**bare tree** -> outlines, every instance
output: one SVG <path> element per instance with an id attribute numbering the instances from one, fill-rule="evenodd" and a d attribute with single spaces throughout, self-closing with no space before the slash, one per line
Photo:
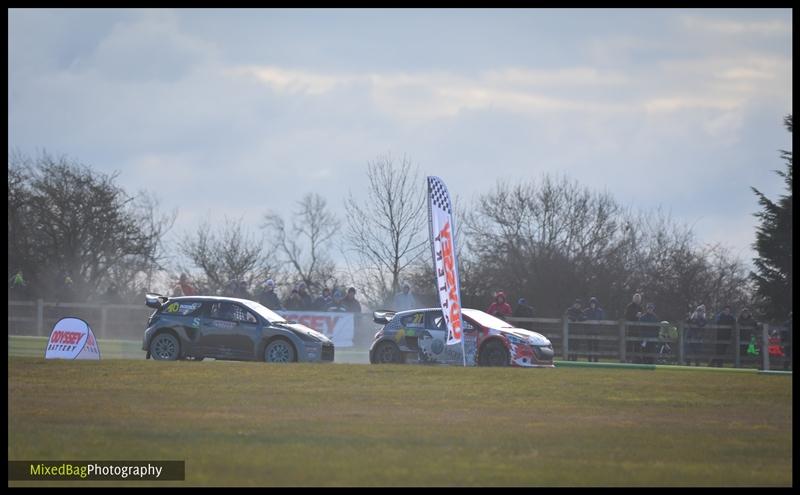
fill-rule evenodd
<path id="1" fill-rule="evenodd" d="M 130 287 L 131 274 L 156 269 L 162 256 L 161 241 L 174 222 L 174 215 L 159 215 L 157 202 L 150 196 L 131 196 L 115 183 L 118 174 L 104 174 L 67 157 L 55 157 L 43 152 L 33 160 L 16 152 L 9 155 L 9 213 L 8 256 L 9 270 L 22 270 L 34 296 L 59 298 L 66 293 L 64 283 L 68 278 L 73 284 L 69 289 L 71 296 L 79 299 L 96 296 L 108 285 L 115 282 L 123 292 Z"/>
<path id="2" fill-rule="evenodd" d="M 242 220 L 232 221 L 226 217 L 219 232 L 212 231 L 209 222 L 202 223 L 193 234 L 184 236 L 179 242 L 179 248 L 183 255 L 201 272 L 195 279 L 203 291 L 214 293 L 225 289 L 231 281 L 244 282 L 250 287 L 255 281 L 268 277 L 275 268 L 275 264 L 270 253 L 263 251 L 263 239 L 258 239 L 243 227 Z"/>
<path id="3" fill-rule="evenodd" d="M 425 205 L 425 188 L 416 168 L 412 169 L 411 163 L 405 156 L 398 165 L 388 154 L 367 163 L 367 174 L 369 182 L 363 201 L 351 192 L 345 202 L 347 217 L 347 227 L 345 235 L 348 251 L 356 256 L 360 271 L 356 276 L 363 285 L 363 290 L 369 299 L 377 303 L 385 301 L 397 292 L 403 276 L 414 261 L 426 252 L 427 240 Z"/>
<path id="4" fill-rule="evenodd" d="M 505 289 L 511 297 L 525 297 L 536 306 L 540 315 L 558 316 L 575 297 L 598 296 L 610 317 L 618 316 L 635 291 L 643 291 L 645 300 L 656 303 L 659 316 L 673 319 L 681 318 L 688 305 L 703 302 L 716 309 L 725 304 L 741 305 L 746 303 L 750 292 L 742 263 L 721 246 L 701 246 L 696 240 L 691 228 L 674 221 L 664 212 L 633 212 L 625 210 L 606 193 L 594 193 L 565 178 L 554 180 L 546 176 L 541 182 L 509 186 L 500 182 L 493 192 L 480 196 L 467 221 L 468 252 L 460 261 L 471 269 L 469 282 L 462 280 L 462 296 L 473 297 L 464 304 L 487 304 L 494 290 Z"/>
<path id="5" fill-rule="evenodd" d="M 326 200 L 318 194 L 308 193 L 297 203 L 299 208 L 293 214 L 291 229 L 287 232 L 286 223 L 280 215 L 272 212 L 265 214 L 262 228 L 267 229 L 282 257 L 282 261 L 290 266 L 296 279 L 304 282 L 310 288 L 318 289 L 335 280 L 335 265 L 328 254 L 332 240 L 339 230 L 340 223 L 333 213 L 328 210 Z"/>

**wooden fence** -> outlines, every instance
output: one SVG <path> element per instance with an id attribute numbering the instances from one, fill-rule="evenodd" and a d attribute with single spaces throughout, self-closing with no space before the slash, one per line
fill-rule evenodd
<path id="1" fill-rule="evenodd" d="M 791 365 L 790 354 L 783 358 L 770 356 L 770 327 L 766 324 L 750 327 L 707 325 L 701 328 L 694 328 L 685 323 L 676 323 L 677 335 L 672 339 L 659 336 L 660 323 L 651 323 L 603 320 L 597 321 L 571 322 L 564 318 L 523 318 L 509 317 L 508 321 L 519 327 L 536 331 L 551 339 L 557 358 L 564 360 L 594 360 L 685 365 L 699 362 L 703 366 L 713 363 L 736 367 L 755 367 L 766 370 Z M 55 322 L 66 316 L 81 318 L 90 323 L 99 339 L 140 340 L 152 309 L 142 305 L 46 302 L 40 299 L 36 301 L 8 301 L 8 335 L 26 335 L 47 336 Z M 379 326 L 372 322 L 372 314 L 362 313 L 355 318 L 354 348 L 367 348 Z M 747 352 L 752 347 L 758 348 L 758 356 Z"/>

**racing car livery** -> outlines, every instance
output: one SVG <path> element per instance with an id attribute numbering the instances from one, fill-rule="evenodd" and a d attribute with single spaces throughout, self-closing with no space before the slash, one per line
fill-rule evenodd
<path id="1" fill-rule="evenodd" d="M 192 359 L 201 360 L 207 357 L 232 360 L 250 360 L 272 362 L 332 362 L 334 358 L 334 343 L 321 333 L 296 322 L 287 322 L 283 317 L 254 301 L 234 298 L 205 296 L 169 297 L 152 294 L 146 294 L 146 305 L 155 309 L 148 321 L 142 347 L 147 353 L 146 357 L 161 360 Z"/>
<path id="2" fill-rule="evenodd" d="M 373 314 L 375 322 L 384 325 L 375 335 L 370 350 L 370 362 L 374 364 L 385 363 L 418 363 L 463 364 L 462 344 L 446 346 L 447 327 L 440 308 L 427 308 L 399 312 L 377 311 Z M 554 367 L 553 361 L 554 353 L 551 342 L 544 336 L 535 332 L 514 327 L 508 322 L 474 309 L 461 309 L 464 326 L 464 349 L 467 366 Z"/>

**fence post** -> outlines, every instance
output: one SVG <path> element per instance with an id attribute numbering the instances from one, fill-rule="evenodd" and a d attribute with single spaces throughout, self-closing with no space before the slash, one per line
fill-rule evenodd
<path id="1" fill-rule="evenodd" d="M 39 298 L 41 299 L 37 299 L 37 315 L 36 319 L 37 329 L 37 335 L 44 336 L 43 308 L 43 299 Z"/>
<path id="2" fill-rule="evenodd" d="M 619 320 L 619 359 L 621 363 L 626 363 L 626 323 L 624 319 Z"/>
<path id="3" fill-rule="evenodd" d="M 107 306 L 103 305 L 101 308 L 101 323 L 100 334 L 102 339 L 106 339 L 107 335 Z"/>
<path id="4" fill-rule="evenodd" d="M 568 327 L 568 318 L 564 315 L 562 322 L 562 356 L 564 360 L 568 360 L 569 353 L 568 332 L 569 334 Z"/>
<path id="5" fill-rule="evenodd" d="M 741 338 L 739 325 L 738 324 L 738 318 L 734 324 L 734 340 L 733 338 L 734 346 L 734 367 L 739 369 L 741 360 L 740 351 L 740 338 Z"/>
<path id="6" fill-rule="evenodd" d="M 769 351 L 769 345 L 768 324 L 763 322 L 762 327 L 762 350 L 761 348 L 762 356 L 762 362 L 763 370 L 768 371 L 770 366 Z"/>
<path id="7" fill-rule="evenodd" d="M 684 355 L 685 340 L 684 323 L 680 322 L 678 325 L 678 365 L 685 365 L 685 353 Z"/>

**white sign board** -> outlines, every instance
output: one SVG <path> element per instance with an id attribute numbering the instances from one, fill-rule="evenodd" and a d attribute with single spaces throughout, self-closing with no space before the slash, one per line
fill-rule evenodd
<path id="1" fill-rule="evenodd" d="M 353 313 L 340 312 L 315 312 L 285 311 L 275 311 L 289 321 L 296 321 L 323 334 L 332 340 L 336 348 L 349 347 L 353 347 L 354 327 L 354 317 Z"/>
<path id="2" fill-rule="evenodd" d="M 59 320 L 53 328 L 46 348 L 45 359 L 61 359 L 74 360 L 78 359 L 99 360 L 100 356 L 99 346 L 91 329 L 85 321 L 77 318 L 68 317 Z"/>

